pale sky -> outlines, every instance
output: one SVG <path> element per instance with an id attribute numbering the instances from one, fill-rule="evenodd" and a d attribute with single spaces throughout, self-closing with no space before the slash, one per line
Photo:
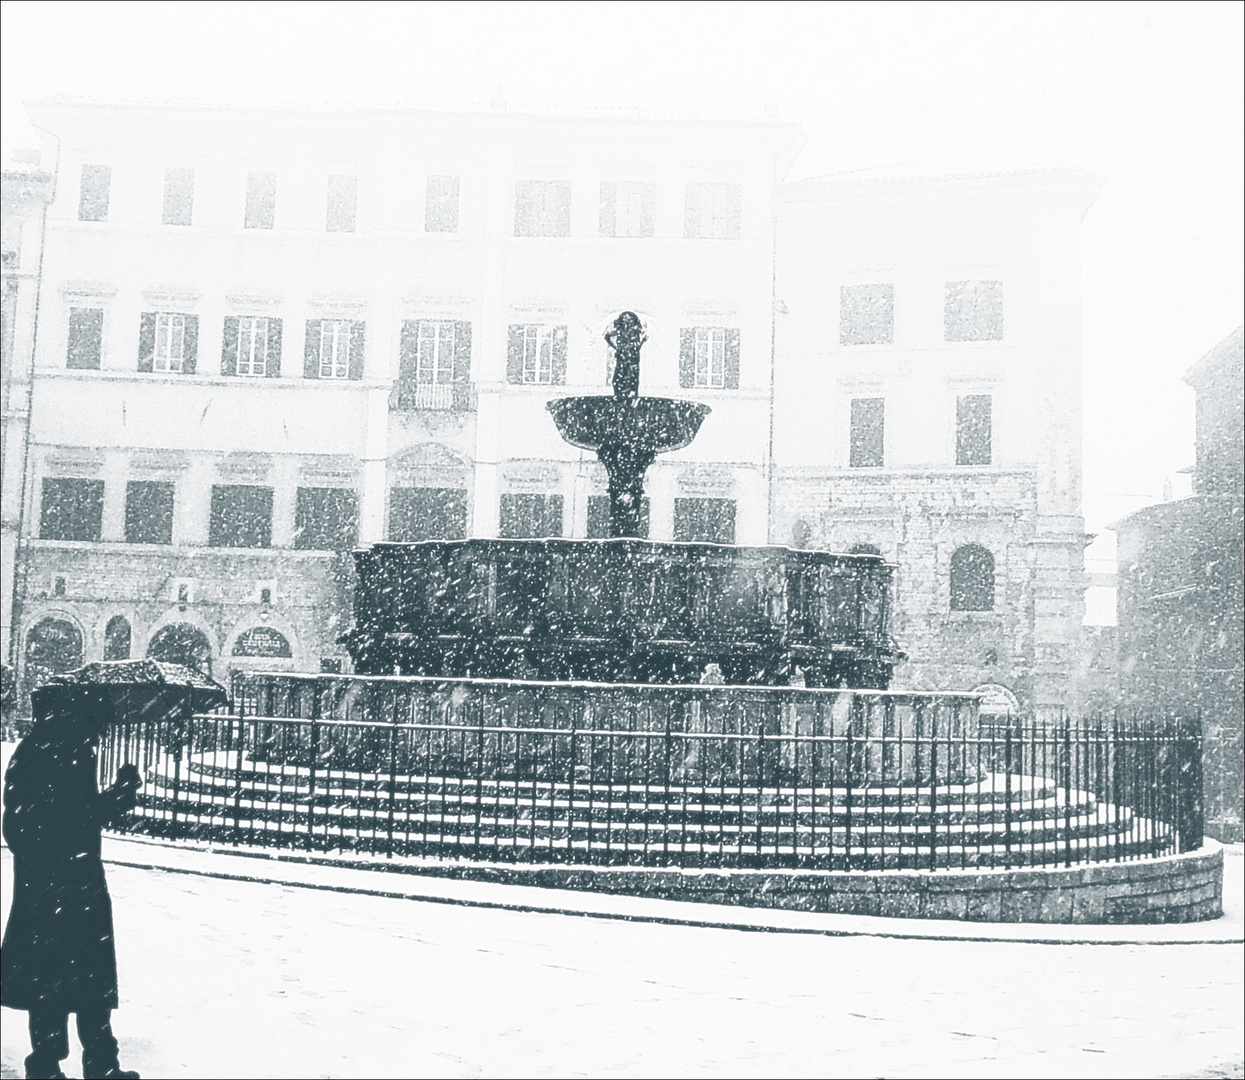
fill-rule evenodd
<path id="1" fill-rule="evenodd" d="M 486 107 L 502 86 L 510 110 L 585 112 L 618 107 L 678 114 L 755 117 L 773 105 L 781 118 L 802 124 L 809 140 L 790 177 L 892 165 L 966 169 L 1024 164 L 1073 166 L 1097 173 L 1106 182 L 1084 228 L 1085 512 L 1089 531 L 1162 496 L 1164 481 L 1193 461 L 1193 392 L 1179 380 L 1187 367 L 1242 322 L 1245 215 L 1243 5 L 1239 3 L 277 3 L 8 3 L 2 5 L 0 80 L 5 147 L 34 142 L 21 102 L 55 94 L 101 99 Z"/>

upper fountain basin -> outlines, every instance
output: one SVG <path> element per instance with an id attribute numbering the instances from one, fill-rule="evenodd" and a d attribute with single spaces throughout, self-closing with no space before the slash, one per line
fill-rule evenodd
<path id="1" fill-rule="evenodd" d="M 557 399 L 549 402 L 547 407 L 562 438 L 570 444 L 585 450 L 596 451 L 604 444 L 621 441 L 643 445 L 657 453 L 671 452 L 687 446 L 693 441 L 704 419 L 711 411 L 709 406 L 697 402 L 653 397 L 641 397 L 620 400 L 608 394 Z"/>

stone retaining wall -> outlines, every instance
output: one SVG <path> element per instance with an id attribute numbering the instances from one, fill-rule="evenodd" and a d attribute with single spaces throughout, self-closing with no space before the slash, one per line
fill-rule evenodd
<path id="1" fill-rule="evenodd" d="M 945 918 L 985 922 L 1081 923 L 1151 923 L 1204 921 L 1222 916 L 1223 850 L 1209 839 L 1198 852 L 1123 863 L 1073 867 L 978 871 L 971 870 L 842 872 L 826 871 L 675 870 L 642 868 L 578 868 L 549 866 L 445 865 L 420 871 L 464 879 L 730 905 L 904 918 Z"/>

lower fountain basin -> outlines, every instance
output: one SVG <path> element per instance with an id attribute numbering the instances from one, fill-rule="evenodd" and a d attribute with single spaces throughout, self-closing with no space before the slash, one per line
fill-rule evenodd
<path id="1" fill-rule="evenodd" d="M 635 683 L 698 683 L 707 676 L 733 684 L 834 686 L 885 689 L 899 654 L 888 632 L 891 567 L 879 557 L 778 548 L 635 540 L 475 540 L 380 544 L 356 554 L 355 626 L 345 638 L 358 673 Z"/>

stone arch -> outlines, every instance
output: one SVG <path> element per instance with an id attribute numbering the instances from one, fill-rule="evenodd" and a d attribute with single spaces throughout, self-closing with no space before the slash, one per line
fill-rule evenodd
<path id="1" fill-rule="evenodd" d="M 48 680 L 51 676 L 74 670 L 84 664 L 84 636 L 81 626 L 67 613 L 49 612 L 32 624 L 25 634 L 24 661 L 24 689 L 27 694 Z"/>
<path id="2" fill-rule="evenodd" d="M 107 661 L 124 660 L 131 658 L 133 633 L 131 623 L 125 615 L 118 614 L 111 617 L 106 624 L 104 635 L 103 659 Z"/>
<path id="3" fill-rule="evenodd" d="M 146 653 L 149 658 L 189 666 L 211 676 L 214 657 L 214 649 L 208 634 L 192 622 L 178 621 L 165 623 L 153 632 L 147 646 Z"/>
<path id="4" fill-rule="evenodd" d="M 995 561 L 993 555 L 985 548 L 976 544 L 967 544 L 956 549 L 950 558 L 950 610 L 955 611 L 992 611 L 995 606 Z"/>

